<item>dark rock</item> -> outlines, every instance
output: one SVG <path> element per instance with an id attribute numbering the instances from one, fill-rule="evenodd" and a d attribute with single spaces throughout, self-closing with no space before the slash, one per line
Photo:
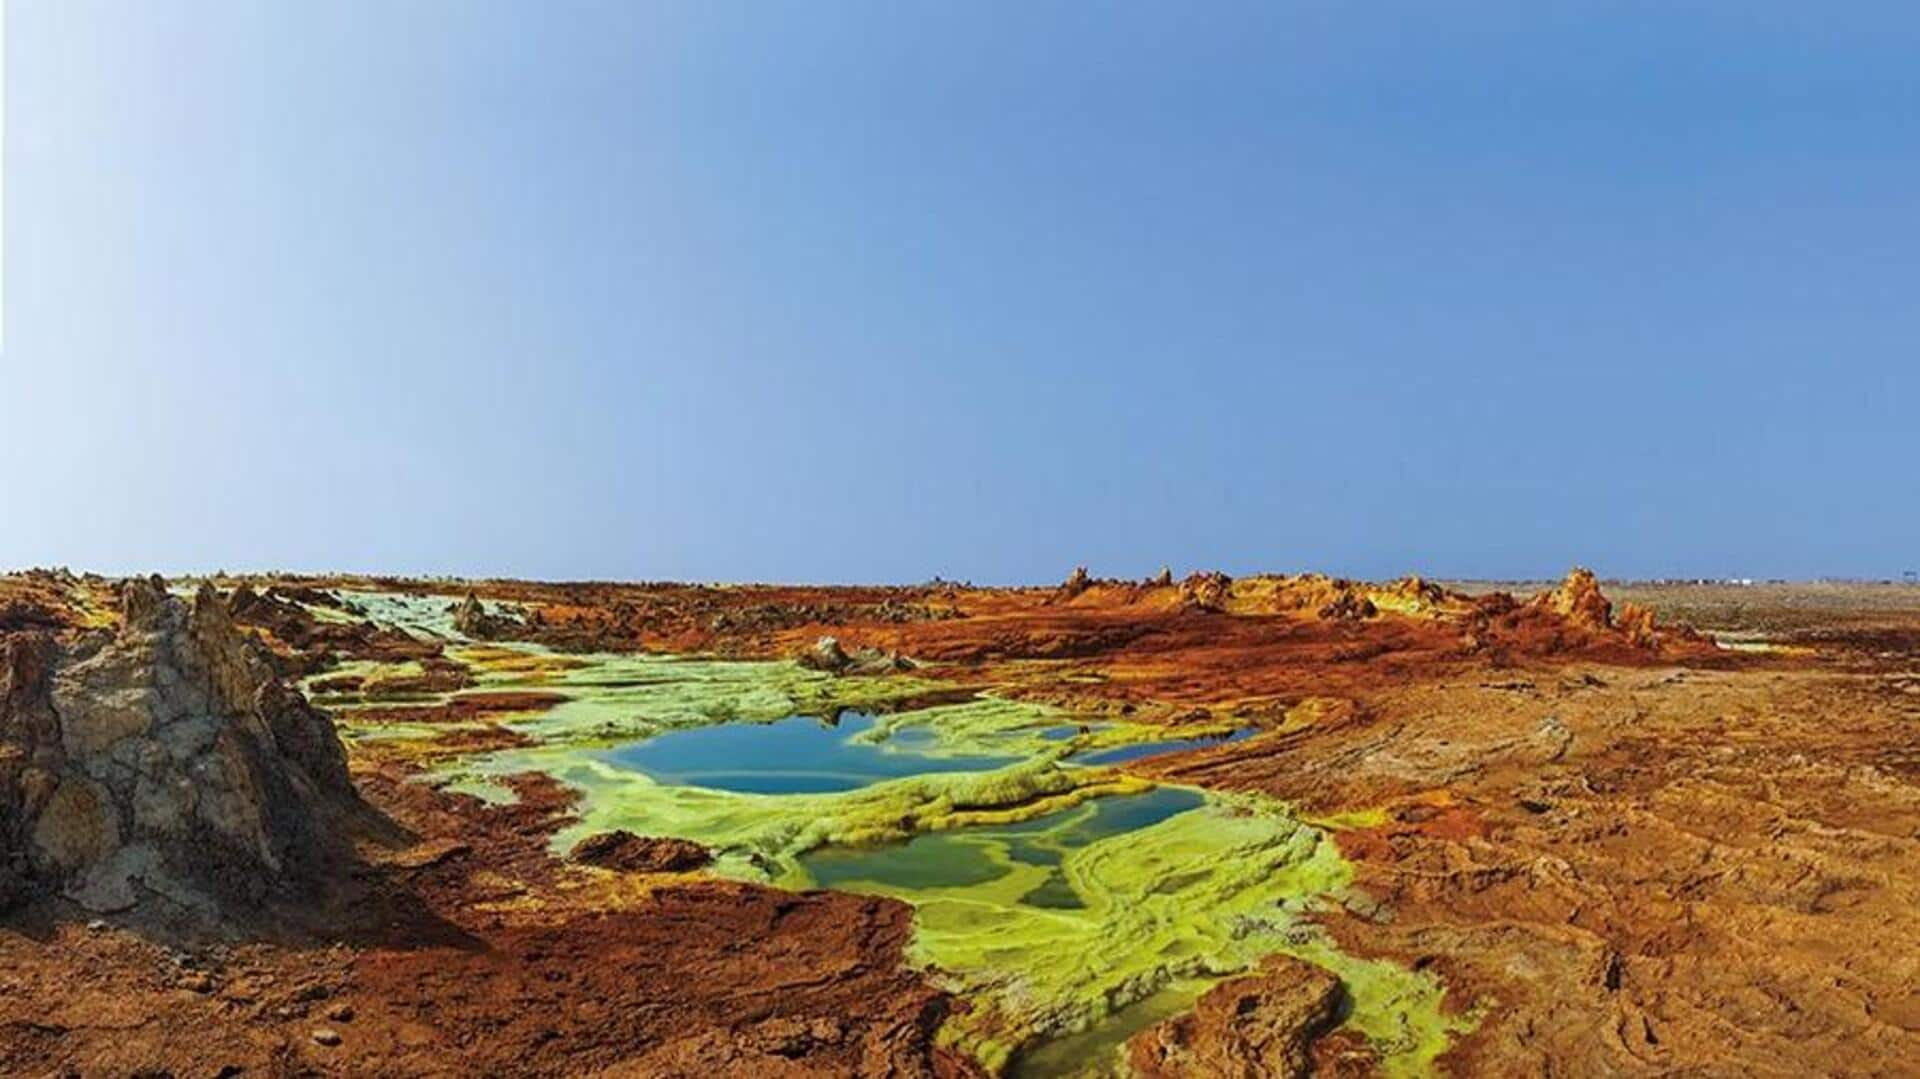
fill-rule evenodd
<path id="1" fill-rule="evenodd" d="M 605 868 L 636 872 L 687 872 L 704 867 L 711 862 L 711 853 L 703 846 L 686 840 L 663 837 L 642 837 L 624 829 L 594 834 L 583 839 L 571 849 L 569 856 L 573 861 Z"/>
<path id="2" fill-rule="evenodd" d="M 520 621 L 510 617 L 489 612 L 476 594 L 469 592 L 462 601 L 453 607 L 454 629 L 468 637 L 480 640 L 500 639 L 511 636 L 525 628 Z"/>

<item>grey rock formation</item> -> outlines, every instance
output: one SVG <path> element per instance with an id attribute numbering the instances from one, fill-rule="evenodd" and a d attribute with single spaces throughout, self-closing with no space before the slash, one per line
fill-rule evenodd
<path id="1" fill-rule="evenodd" d="M 343 749 L 330 720 L 277 680 L 262 647 L 237 628 L 220 596 L 205 585 L 190 603 L 168 594 L 161 580 L 130 580 L 123 589 L 123 625 L 117 634 L 99 633 L 65 644 L 45 633 L 13 633 L 0 638 L 0 894 L 32 884 L 54 887 L 93 911 L 122 911 L 156 895 L 188 909 L 212 909 L 230 900 L 253 901 L 296 886 L 340 846 L 339 827 L 365 809 L 352 790 Z"/>
<path id="2" fill-rule="evenodd" d="M 823 636 L 808 650 L 800 655 L 797 660 L 800 665 L 811 669 L 839 673 L 852 664 L 852 659 L 843 649 L 836 638 L 831 636 Z"/>
<path id="3" fill-rule="evenodd" d="M 478 640 L 488 640 L 502 638 L 524 628 L 518 620 L 508 616 L 489 612 L 480 599 L 470 591 L 462 601 L 451 608 L 454 628 L 463 635 Z"/>
<path id="4" fill-rule="evenodd" d="M 834 636 L 823 636 L 810 648 L 796 657 L 796 662 L 802 667 L 834 674 L 878 674 L 912 670 L 918 666 L 915 662 L 895 652 L 863 647 L 849 654 Z"/>

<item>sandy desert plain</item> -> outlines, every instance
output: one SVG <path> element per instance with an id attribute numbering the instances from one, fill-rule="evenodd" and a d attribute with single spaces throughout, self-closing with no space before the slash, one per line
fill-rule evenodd
<path id="1" fill-rule="evenodd" d="M 277 575 L 116 579 L 41 569 L 0 579 L 0 1075 L 1253 1075 L 1911 1075 L 1920 1049 L 1920 587 L 1905 584 L 1604 584 L 1581 570 L 1558 582 L 1495 586 L 1198 573 L 1025 588 L 625 584 Z"/>

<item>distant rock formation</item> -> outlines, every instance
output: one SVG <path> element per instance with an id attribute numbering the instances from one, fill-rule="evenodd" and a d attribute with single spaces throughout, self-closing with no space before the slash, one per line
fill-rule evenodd
<path id="1" fill-rule="evenodd" d="M 0 641 L 0 862 L 17 895 L 32 887 L 53 887 L 93 911 L 122 911 L 157 896 L 190 910 L 210 910 L 229 900 L 253 902 L 295 888 L 341 847 L 343 822 L 368 811 L 352 790 L 343 749 L 330 719 L 277 679 L 262 647 L 235 626 L 226 602 L 204 584 L 191 603 L 169 594 L 158 577 L 126 581 L 122 591 L 122 624 L 117 633 L 95 632 L 64 643 L 49 633 L 9 633 Z"/>
<path id="2" fill-rule="evenodd" d="M 912 670 L 918 665 L 895 652 L 869 648 L 858 649 L 850 654 L 840 644 L 836 637 L 824 636 L 794 660 L 802 667 L 834 674 L 873 674 Z"/>
<path id="3" fill-rule="evenodd" d="M 1226 605 L 1232 580 L 1228 575 L 1215 571 L 1193 573 L 1182 581 L 1180 587 L 1182 602 L 1188 608 L 1204 611 L 1222 611 Z"/>
<path id="4" fill-rule="evenodd" d="M 1349 586 L 1340 588 L 1334 598 L 1316 609 L 1316 617 L 1326 620 L 1357 621 L 1375 617 L 1378 612 L 1376 605 L 1357 588 Z"/>
<path id="5" fill-rule="evenodd" d="M 1190 1076 L 1296 1077 L 1310 1075 L 1312 1042 L 1336 1026 L 1342 993 L 1338 978 L 1298 959 L 1278 956 L 1267 959 L 1255 973 L 1220 983 L 1200 998 L 1192 1012 L 1163 1022 L 1133 1037 L 1127 1051 L 1133 1072 L 1144 1079 L 1171 1079 Z"/>
<path id="6" fill-rule="evenodd" d="M 1408 575 L 1387 586 L 1384 591 L 1400 608 L 1417 613 L 1443 611 L 1464 598 L 1418 575 Z"/>
<path id="7" fill-rule="evenodd" d="M 1653 610 L 1631 603 L 1623 603 L 1617 611 L 1603 592 L 1594 573 L 1583 567 L 1574 567 L 1559 585 L 1534 597 L 1527 606 L 1530 610 L 1558 615 L 1568 625 L 1596 634 L 1615 636 L 1636 648 L 1649 651 L 1674 646 L 1711 646 L 1710 639 L 1683 625 L 1659 626 Z"/>
<path id="8" fill-rule="evenodd" d="M 1615 629 L 1627 637 L 1631 644 L 1645 648 L 1657 647 L 1661 632 L 1656 627 L 1655 613 L 1650 609 L 1631 603 L 1623 603 L 1614 617 Z M 1689 639 L 1697 639 L 1697 635 L 1686 629 L 1685 634 Z"/>
<path id="9" fill-rule="evenodd" d="M 1613 626 L 1612 604 L 1604 595 L 1594 574 L 1584 567 L 1574 567 L 1559 586 L 1536 596 L 1533 605 L 1559 615 L 1574 625 L 1597 631 L 1612 630 Z"/>
<path id="10" fill-rule="evenodd" d="M 466 636 L 479 640 L 490 640 L 508 636 L 523 627 L 518 620 L 489 612 L 475 593 L 469 591 L 463 600 L 452 607 L 454 629 Z"/>

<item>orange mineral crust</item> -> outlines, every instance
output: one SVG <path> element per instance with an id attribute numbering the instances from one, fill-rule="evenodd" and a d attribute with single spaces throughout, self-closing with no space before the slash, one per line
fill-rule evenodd
<path id="1" fill-rule="evenodd" d="M 1206 804 L 1219 822 L 1283 806 L 1319 837 L 1314 871 L 1338 882 L 1288 914 L 1309 946 L 1161 988 L 1089 1045 L 1141 1075 L 1368 1074 L 1386 1067 L 1460 1074 L 1789 1074 L 1897 1074 L 1920 1055 L 1920 829 L 1920 591 L 1893 586 L 1615 585 L 1578 569 L 1562 581 L 1515 588 L 1202 573 L 1119 582 L 1076 571 L 1058 586 L 1023 588 L 556 583 L 279 575 L 135 583 L 50 570 L 0 576 L 0 904 L 0 1073 L 22 1074 L 978 1075 L 1004 1068 L 1057 1075 L 1068 1031 L 996 1041 L 1021 991 L 929 962 L 940 918 L 872 888 L 780 888 L 720 832 L 710 844 L 640 828 L 579 835 L 610 794 L 539 755 L 566 729 L 589 755 L 698 723 L 765 722 L 755 685 L 802 686 L 831 726 L 851 700 L 876 713 L 921 709 L 969 739 L 989 709 L 1032 709 L 1034 726 L 992 730 L 1029 748 L 1165 730 L 1166 745 L 1044 783 L 966 810 L 913 808 L 936 846 L 988 829 L 1091 815 L 1089 800 L 1156 790 Z M 1430 1052 L 1404 1052 L 1350 1019 L 1354 1001 L 1378 1014 L 1382 971 L 1437 987 Z M 656 668 L 607 658 L 694 656 L 702 678 L 752 678 L 690 710 L 648 713 Z M 527 764 L 486 790 L 444 782 L 451 766 L 480 759 Z M 584 684 L 627 706 L 579 717 Z M 319 807 L 310 826 L 275 814 L 289 798 Z M 178 772 L 170 754 L 239 763 Z M 1072 893 L 1052 883 L 1035 892 L 1071 911 Z M 963 859 L 947 887 L 976 887 Z"/>

